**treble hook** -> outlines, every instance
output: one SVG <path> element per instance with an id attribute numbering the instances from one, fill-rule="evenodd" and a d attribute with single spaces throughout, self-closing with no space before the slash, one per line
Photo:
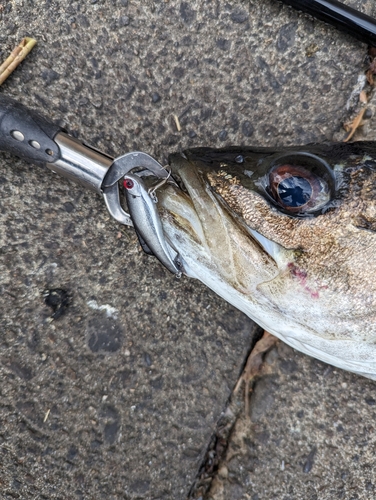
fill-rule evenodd
<path id="1" fill-rule="evenodd" d="M 168 171 L 168 175 L 167 177 L 160 180 L 157 184 L 153 186 L 148 189 L 148 193 L 149 195 L 155 203 L 159 202 L 155 193 L 157 190 L 158 189 L 168 182 L 171 176 L 171 169 L 169 169 L 165 167 L 166 171 Z"/>

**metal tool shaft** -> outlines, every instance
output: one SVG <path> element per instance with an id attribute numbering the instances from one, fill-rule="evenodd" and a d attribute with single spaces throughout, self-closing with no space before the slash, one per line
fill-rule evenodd
<path id="1" fill-rule="evenodd" d="M 103 180 L 113 162 L 112 158 L 96 150 L 89 147 L 65 133 L 61 132 L 56 135 L 54 139 L 60 150 L 60 157 L 55 163 L 46 163 L 46 166 L 53 171 L 82 185 L 87 188 L 101 194 Z"/>

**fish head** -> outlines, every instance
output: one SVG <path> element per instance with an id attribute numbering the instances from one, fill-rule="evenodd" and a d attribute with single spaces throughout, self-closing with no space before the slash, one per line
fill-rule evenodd
<path id="1" fill-rule="evenodd" d="M 235 147 L 224 149 L 197 148 L 170 157 L 171 170 L 180 187 L 165 186 L 159 195 L 161 217 L 165 233 L 183 260 L 187 274 L 200 280 L 267 330 L 297 349 L 334 365 L 376 379 L 376 287 L 375 283 L 376 217 L 376 144 L 370 141 L 350 144 L 313 145 L 280 149 Z"/>

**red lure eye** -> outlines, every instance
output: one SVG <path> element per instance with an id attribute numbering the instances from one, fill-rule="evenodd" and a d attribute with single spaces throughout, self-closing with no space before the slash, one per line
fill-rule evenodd
<path id="1" fill-rule="evenodd" d="M 130 188 L 131 190 L 134 186 L 134 182 L 130 179 L 125 179 L 123 183 L 124 187 L 129 190 Z"/>

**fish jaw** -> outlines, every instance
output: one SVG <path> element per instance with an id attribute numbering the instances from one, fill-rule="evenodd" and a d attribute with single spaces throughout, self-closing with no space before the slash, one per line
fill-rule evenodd
<path id="1" fill-rule="evenodd" d="M 182 261 L 186 276 L 199 280 L 225 300 L 243 312 L 265 329 L 271 330 L 274 306 L 263 294 L 258 285 L 272 280 L 280 274 L 276 263 L 249 234 L 231 220 L 229 215 L 224 212 L 219 203 L 217 207 L 220 215 L 217 222 L 225 236 L 220 248 L 222 259 L 216 254 L 212 254 L 213 240 L 206 240 L 205 230 L 201 227 L 208 221 L 197 218 L 193 203 L 186 199 L 182 201 L 181 195 L 175 188 L 170 186 L 158 195 L 160 204 L 163 227 L 168 240 L 172 242 Z M 278 313 L 276 309 L 274 317 L 277 322 Z M 286 255 L 282 255 L 281 260 L 286 259 Z"/>
<path id="2" fill-rule="evenodd" d="M 189 193 L 184 194 L 170 186 L 160 196 L 161 205 L 164 209 L 162 216 L 165 231 L 171 241 L 181 240 L 184 236 L 187 249 L 178 250 L 186 262 L 191 261 L 189 268 L 192 275 L 195 260 L 207 267 L 211 272 L 227 282 L 234 288 L 249 293 L 259 283 L 267 281 L 275 277 L 278 273 L 278 267 L 273 259 L 267 253 L 263 251 L 259 243 L 251 235 L 247 227 L 238 220 L 226 209 L 194 166 L 180 156 L 175 161 L 174 169 L 179 170 L 179 175 Z M 190 255 L 194 256 L 193 261 Z"/>
<path id="3" fill-rule="evenodd" d="M 364 321 L 364 310 L 351 312 L 352 304 L 348 305 L 348 294 L 319 274 L 312 273 L 306 252 L 302 252 L 296 242 L 289 249 L 285 240 L 271 237 L 267 222 L 271 215 L 276 215 L 268 204 L 256 193 L 248 193 L 253 202 L 254 220 L 243 212 L 230 209 L 227 199 L 216 192 L 208 175 L 204 175 L 194 162 L 188 161 L 184 155 L 175 155 L 173 159 L 173 172 L 179 176 L 187 192 L 183 192 L 172 186 L 168 186 L 158 194 L 160 202 L 160 211 L 165 234 L 182 257 L 187 275 L 198 279 L 227 301 L 242 311 L 264 328 L 297 349 L 331 364 L 372 378 L 376 377 L 376 349 L 374 343 L 375 333 L 370 324 L 375 323 L 373 309 Z M 299 223 L 284 215 L 280 229 L 293 235 Z M 315 231 L 314 224 L 319 218 L 305 222 L 307 231 Z M 373 235 L 369 234 L 367 244 L 374 245 Z M 346 251 L 351 252 L 354 241 L 350 241 Z M 260 212 L 263 214 L 265 224 L 260 223 Z M 340 249 L 336 247 L 334 254 L 338 253 Z M 342 214 L 337 214 L 337 223 Z M 348 238 L 349 232 L 342 237 Z M 283 223 L 290 227 L 283 228 Z M 238 200 L 242 197 L 237 193 Z"/>

